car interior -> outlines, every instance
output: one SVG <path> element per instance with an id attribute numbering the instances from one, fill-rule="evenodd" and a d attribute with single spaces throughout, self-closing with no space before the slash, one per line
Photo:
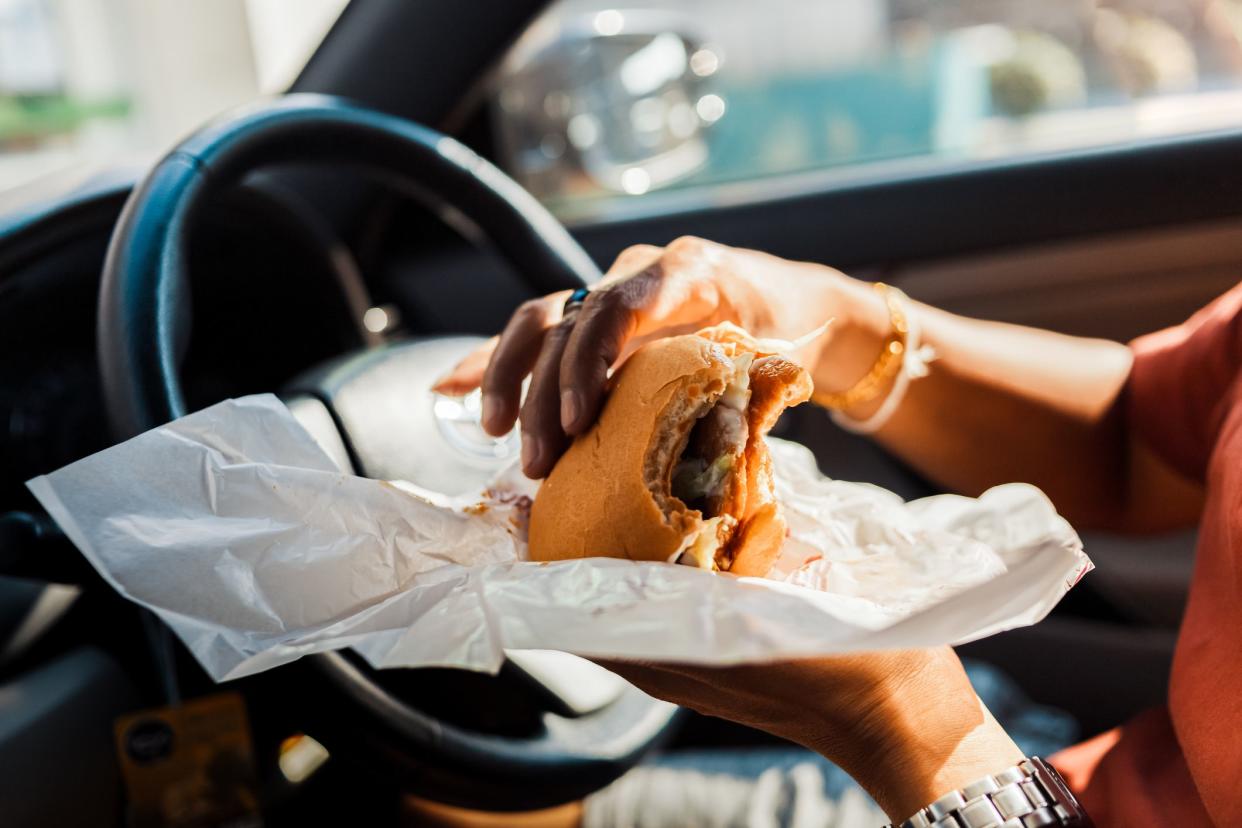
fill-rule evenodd
<path id="1" fill-rule="evenodd" d="M 401 824 L 404 796 L 500 812 L 550 807 L 600 790 L 653 751 L 771 743 L 773 737 L 658 703 L 588 662 L 559 654 L 516 653 L 497 676 L 435 668 L 375 670 L 349 652 L 318 655 L 217 688 L 155 617 L 127 602 L 96 574 L 24 487 L 26 481 L 187 412 L 229 397 L 276 391 L 341 467 L 356 474 L 460 491 L 485 479 L 489 468 L 451 458 L 479 446 L 438 420 L 429 385 L 529 297 L 593 282 L 625 247 L 695 236 L 831 266 L 899 286 L 913 298 L 962 314 L 1123 341 L 1177 322 L 1235 283 L 1242 260 L 1242 203 L 1236 185 L 1242 126 L 1006 156 L 821 169 L 772 179 L 660 188 L 655 174 L 630 164 L 640 151 L 616 138 L 617 162 L 588 157 L 562 180 L 516 168 L 514 147 L 561 121 L 513 121 L 493 93 L 497 72 L 548 5 L 546 0 L 352 0 L 287 91 L 202 126 L 159 163 L 56 178 L 0 204 L 0 815 L 13 825 L 126 825 L 127 802 L 113 722 L 123 715 L 227 689 L 245 699 L 264 824 Z M 1084 531 L 1084 547 L 1097 567 L 1042 622 L 961 646 L 960 653 L 1001 667 L 1035 701 L 1070 712 L 1085 738 L 1162 701 L 1193 563 L 1194 533 L 1139 539 Z M 811 447 L 825 475 L 879 484 L 909 499 L 937 493 L 936 487 L 868 441 L 837 428 L 823 410 L 805 405 L 786 414 L 776 434 Z M 656 15 L 639 20 L 634 43 L 590 65 L 605 75 L 678 24 Z M 520 83 L 551 83 L 600 32 L 558 45 Z M 625 168 L 610 196 L 559 208 L 557 199 L 590 173 L 605 182 L 618 162 Z M 699 55 L 708 23 L 699 4 L 681 47 Z M 1039 668 L 1050 660 L 1069 667 L 1072 684 Z"/>

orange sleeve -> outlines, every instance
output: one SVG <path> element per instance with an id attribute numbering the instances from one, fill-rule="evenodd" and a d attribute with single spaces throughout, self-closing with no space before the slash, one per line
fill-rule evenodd
<path id="1" fill-rule="evenodd" d="M 1180 325 L 1141 337 L 1130 344 L 1136 358 L 1127 385 L 1127 414 L 1131 429 L 1171 466 L 1193 480 L 1204 481 L 1209 454 L 1216 442 L 1225 413 L 1230 389 L 1242 365 L 1242 282 Z"/>

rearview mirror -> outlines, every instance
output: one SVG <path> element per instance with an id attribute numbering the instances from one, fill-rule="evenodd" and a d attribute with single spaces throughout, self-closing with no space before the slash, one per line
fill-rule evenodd
<path id="1" fill-rule="evenodd" d="M 533 29 L 508 56 L 499 76 L 496 104 L 499 143 L 508 170 L 537 197 L 552 199 L 607 193 L 640 194 L 686 178 L 706 164 L 709 152 L 704 132 L 724 114 L 724 100 L 710 92 L 709 84 L 721 61 L 717 53 L 688 31 L 687 21 L 679 15 L 645 11 L 610 10 Z"/>

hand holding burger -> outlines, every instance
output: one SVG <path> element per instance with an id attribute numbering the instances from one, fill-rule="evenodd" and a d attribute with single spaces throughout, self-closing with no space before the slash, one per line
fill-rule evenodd
<path id="1" fill-rule="evenodd" d="M 736 249 L 694 238 L 683 238 L 663 248 L 641 245 L 625 250 L 584 302 L 564 312 L 568 291 L 528 301 L 517 310 L 501 335 L 468 358 L 437 386 L 442 393 L 463 393 L 481 386 L 483 394 L 483 427 L 496 436 L 507 432 L 520 417 L 524 471 L 532 478 L 545 478 L 573 438 L 584 433 L 595 423 L 605 398 L 610 371 L 645 343 L 671 336 L 690 334 L 728 321 L 759 338 L 790 338 L 815 329 L 838 313 L 836 293 L 844 277 L 831 268 L 787 261 L 754 251 Z M 842 387 L 853 382 L 850 371 L 865 372 L 872 355 L 862 354 L 833 366 Z M 826 338 L 791 356 L 804 365 L 814 365 Z M 524 403 L 521 399 L 522 382 L 529 374 L 530 384 Z M 836 377 L 816 376 L 815 382 L 832 382 Z"/>
<path id="2" fill-rule="evenodd" d="M 795 354 L 783 354 L 765 338 L 796 336 L 821 327 L 831 315 L 830 289 L 837 272 L 687 237 L 663 249 L 639 245 L 624 252 L 600 285 L 579 306 L 560 293 L 523 304 L 499 338 L 466 360 L 438 389 L 458 393 L 482 384 L 484 428 L 499 435 L 514 425 L 523 376 L 532 377 L 521 414 L 524 471 L 531 477 L 546 477 L 532 512 L 530 552 L 535 561 L 596 555 L 676 562 L 743 575 L 764 575 L 779 552 L 786 528 L 773 495 L 768 454 L 763 438 L 785 408 L 808 400 L 814 383 L 798 360 L 813 361 L 819 342 L 809 342 Z"/>

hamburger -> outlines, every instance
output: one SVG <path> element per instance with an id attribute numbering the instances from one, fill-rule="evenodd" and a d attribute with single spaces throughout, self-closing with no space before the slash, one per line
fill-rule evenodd
<path id="1" fill-rule="evenodd" d="M 594 427 L 576 439 L 540 487 L 531 509 L 528 550 L 533 561 L 547 561 L 599 556 L 678 563 L 745 576 L 764 576 L 773 564 L 785 539 L 786 527 L 774 496 L 770 457 L 764 438 L 784 410 L 809 399 L 813 384 L 805 369 L 777 351 L 783 345 L 753 338 L 740 328 L 726 324 L 686 335 L 652 341 L 636 351 L 615 374 L 609 396 Z"/>

